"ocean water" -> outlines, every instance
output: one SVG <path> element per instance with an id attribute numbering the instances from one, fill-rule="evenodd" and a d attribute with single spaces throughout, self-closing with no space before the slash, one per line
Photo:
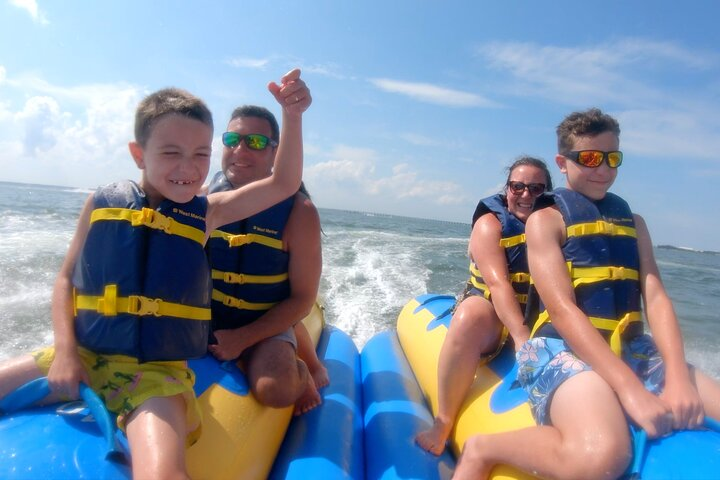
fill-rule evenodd
<path id="1" fill-rule="evenodd" d="M 409 299 L 424 293 L 458 294 L 467 279 L 466 250 L 470 227 L 466 224 L 367 213 L 320 209 L 323 232 L 323 274 L 319 293 L 325 305 L 327 321 L 350 334 L 360 350 L 375 333 L 393 328 L 400 310 Z M 77 217 L 89 191 L 60 187 L 0 182 L 0 360 L 52 343 L 50 301 L 52 286 L 75 228 Z M 720 379 L 720 357 L 717 346 L 720 342 L 720 254 L 663 247 L 657 247 L 655 254 L 666 287 L 673 300 L 682 327 L 687 357 L 691 363 Z"/>

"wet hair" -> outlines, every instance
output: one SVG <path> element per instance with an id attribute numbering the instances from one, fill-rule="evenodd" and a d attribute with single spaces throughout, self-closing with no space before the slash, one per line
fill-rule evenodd
<path id="1" fill-rule="evenodd" d="M 593 137 L 606 132 L 611 132 L 619 138 L 620 132 L 620 127 L 618 121 L 613 117 L 604 113 L 599 108 L 592 108 L 585 111 L 571 113 L 559 124 L 556 130 L 558 146 L 558 153 L 563 154 L 569 153 L 572 149 L 578 137 L 588 136 Z"/>
<path id="2" fill-rule="evenodd" d="M 546 191 L 551 191 L 553 188 L 551 174 L 546 164 L 543 160 L 529 156 L 520 156 L 508 167 L 506 168 L 507 174 L 506 185 L 510 180 L 510 176 L 515 169 L 521 166 L 532 166 L 542 170 L 545 175 L 546 179 L 545 183 L 546 187 Z"/>
<path id="3" fill-rule="evenodd" d="M 212 114 L 204 102 L 199 98 L 184 90 L 170 87 L 154 92 L 143 99 L 137 107 L 135 118 L 135 139 L 143 148 L 150 137 L 152 129 L 157 121 L 166 115 L 175 114 L 199 121 L 213 129 Z"/>
<path id="4" fill-rule="evenodd" d="M 271 128 L 271 139 L 275 141 L 279 141 L 279 126 L 275 116 L 267 108 L 254 105 L 245 105 L 238 107 L 232 112 L 230 120 L 231 121 L 237 118 L 255 117 L 267 120 Z"/>

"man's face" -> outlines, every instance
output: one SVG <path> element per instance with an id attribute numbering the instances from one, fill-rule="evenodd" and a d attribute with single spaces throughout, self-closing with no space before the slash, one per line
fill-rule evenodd
<path id="1" fill-rule="evenodd" d="M 248 147 L 244 138 L 236 147 L 223 146 L 222 169 L 228 179 L 236 188 L 271 175 L 277 147 L 273 147 L 269 142 L 263 150 L 254 150 Z M 271 138 L 272 132 L 271 126 L 266 119 L 258 117 L 242 117 L 231 120 L 226 131 L 237 133 L 241 135 L 258 134 Z"/>

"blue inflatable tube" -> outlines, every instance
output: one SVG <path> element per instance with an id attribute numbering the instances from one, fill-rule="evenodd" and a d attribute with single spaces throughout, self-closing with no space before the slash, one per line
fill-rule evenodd
<path id="1" fill-rule="evenodd" d="M 366 456 L 366 478 L 370 480 L 381 479 L 449 479 L 454 471 L 455 461 L 447 449 L 441 456 L 437 457 L 421 449 L 414 440 L 417 433 L 431 427 L 433 420 L 419 386 L 401 348 L 395 331 L 378 333 L 363 348 L 361 356 L 364 408 L 363 412 Z"/>
<path id="2" fill-rule="evenodd" d="M 365 478 L 362 446 L 361 397 L 359 353 L 351 338 L 344 332 L 334 327 L 326 327 L 318 345 L 318 356 L 328 370 L 330 385 L 322 389 L 323 404 L 307 413 L 294 418 L 290 425 L 269 477 L 270 479 L 303 480 L 310 478 L 359 480 Z"/>

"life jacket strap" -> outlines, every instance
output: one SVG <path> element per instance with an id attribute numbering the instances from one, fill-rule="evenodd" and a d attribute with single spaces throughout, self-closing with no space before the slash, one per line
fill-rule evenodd
<path id="1" fill-rule="evenodd" d="M 218 290 L 213 289 L 212 294 L 212 299 L 219 302 L 228 307 L 236 308 L 246 310 L 261 311 L 268 310 L 279 302 L 259 303 L 254 303 L 230 296 Z"/>
<path id="2" fill-rule="evenodd" d="M 501 238 L 499 245 L 504 248 L 507 248 L 526 243 L 526 237 L 524 233 L 517 235 L 511 237 Z"/>
<path id="3" fill-rule="evenodd" d="M 586 267 L 575 267 L 568 261 L 568 268 L 575 287 L 582 284 L 589 284 L 604 281 L 627 280 L 639 281 L 639 270 L 618 266 Z"/>
<path id="4" fill-rule="evenodd" d="M 253 275 L 240 273 L 228 272 L 213 269 L 211 275 L 213 280 L 222 280 L 228 284 L 273 284 L 282 282 L 288 279 L 289 277 L 287 273 L 275 275 Z"/>
<path id="5" fill-rule="evenodd" d="M 485 284 L 477 280 L 473 275 L 470 279 L 473 286 L 478 289 L 483 291 L 483 297 L 489 300 L 491 295 L 489 287 Z M 515 293 L 515 296 L 518 302 L 524 305 L 528 302 L 528 294 L 523 294 Z"/>
<path id="6" fill-rule="evenodd" d="M 177 221 L 155 210 L 148 208 L 143 208 L 140 210 L 120 208 L 101 208 L 92 211 L 90 222 L 103 221 L 129 221 L 133 227 L 143 226 L 154 229 L 160 230 L 168 234 L 184 237 L 194 241 L 202 245 L 205 243 L 205 232 L 201 230 Z"/>
<path id="7" fill-rule="evenodd" d="M 594 222 L 576 224 L 567 227 L 567 236 L 569 237 L 591 235 L 597 235 L 602 234 L 607 235 L 637 237 L 636 229 L 633 227 L 619 225 L 604 221 L 605 220 L 598 220 Z"/>
<path id="8" fill-rule="evenodd" d="M 640 312 L 636 311 L 625 313 L 620 319 L 610 319 L 598 317 L 588 317 L 592 325 L 597 329 L 612 332 L 610 336 L 609 343 L 611 350 L 618 356 L 620 356 L 622 347 L 622 335 L 632 322 L 642 322 L 642 316 Z M 531 338 L 536 336 L 537 331 L 545 324 L 550 323 L 549 313 L 545 309 L 539 316 L 531 332 Z"/>
<path id="9" fill-rule="evenodd" d="M 131 295 L 127 297 L 118 297 L 117 285 L 106 285 L 102 296 L 78 295 L 74 291 L 74 310 L 76 315 L 78 310 L 93 310 L 105 316 L 117 316 L 120 312 L 140 316 L 162 316 L 182 318 L 200 321 L 208 321 L 212 318 L 210 308 L 195 307 L 137 295 Z"/>
<path id="10" fill-rule="evenodd" d="M 275 249 L 282 250 L 283 246 L 282 240 L 269 237 L 263 235 L 250 233 L 248 234 L 231 234 L 220 230 L 216 230 L 211 233 L 211 238 L 222 238 L 226 240 L 230 247 L 238 247 L 254 243 L 260 244 Z"/>

